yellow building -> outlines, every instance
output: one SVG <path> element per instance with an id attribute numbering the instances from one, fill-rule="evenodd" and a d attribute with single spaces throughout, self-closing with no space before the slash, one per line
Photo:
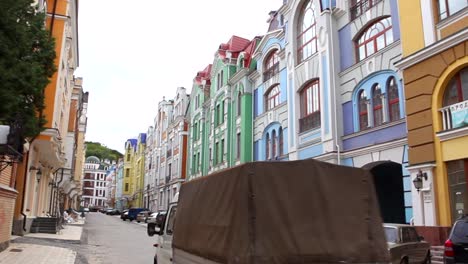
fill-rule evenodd
<path id="1" fill-rule="evenodd" d="M 144 191 L 145 185 L 144 187 L 145 167 L 145 160 L 146 138 L 146 133 L 140 133 L 138 137 L 137 146 L 135 153 L 134 162 L 133 166 L 135 169 L 135 190 L 134 194 L 135 198 L 135 207 L 143 207 L 144 202 L 143 197 Z"/>
<path id="2" fill-rule="evenodd" d="M 450 226 L 460 215 L 468 214 L 468 55 L 468 5 L 466 1 L 426 0 L 417 1 L 399 0 L 399 5 L 403 59 L 395 64 L 403 72 L 406 102 L 409 155 L 409 169 L 414 184 L 419 189 L 412 191 L 413 200 L 414 220 L 416 225 L 437 226 Z"/>
<path id="3" fill-rule="evenodd" d="M 133 163 L 137 143 L 137 139 L 128 139 L 125 144 L 124 165 L 123 172 L 122 189 L 123 207 L 128 208 L 135 207 L 135 200 L 133 196 L 135 189 L 135 184 L 134 186 L 135 178 L 135 171 L 133 165 L 134 161 Z"/>

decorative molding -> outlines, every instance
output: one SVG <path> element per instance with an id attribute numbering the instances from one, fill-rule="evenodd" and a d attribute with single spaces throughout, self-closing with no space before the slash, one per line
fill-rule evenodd
<path id="1" fill-rule="evenodd" d="M 407 119 L 403 118 L 396 121 L 387 123 L 379 126 L 370 128 L 365 130 L 362 130 L 358 132 L 348 135 L 342 137 L 343 140 L 345 140 L 349 139 L 363 135 L 383 129 L 398 125 L 406 122 L 406 120 Z"/>
<path id="2" fill-rule="evenodd" d="M 401 70 L 403 70 L 427 59 L 465 41 L 468 39 L 468 28 L 467 28 L 450 36 L 418 51 L 415 53 L 401 60 L 396 62 L 394 65 Z"/>
<path id="3" fill-rule="evenodd" d="M 373 153 L 373 152 L 382 151 L 395 148 L 400 147 L 407 145 L 407 138 L 402 138 L 404 139 L 395 140 L 390 142 L 378 144 L 358 149 L 345 152 L 342 152 L 342 154 L 341 158 L 350 158 Z"/>
<path id="4" fill-rule="evenodd" d="M 438 132 L 436 134 L 440 139 L 440 141 L 445 141 L 458 138 L 460 137 L 464 137 L 468 135 L 468 126 L 465 126 L 465 127 Z"/>

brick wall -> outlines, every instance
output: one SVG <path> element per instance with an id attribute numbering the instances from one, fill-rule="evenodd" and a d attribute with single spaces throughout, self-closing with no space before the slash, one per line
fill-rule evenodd
<path id="1" fill-rule="evenodd" d="M 12 225 L 15 204 L 15 200 L 17 195 L 16 191 L 4 185 L 0 185 L 0 252 L 7 248 L 9 246 L 9 242 L 11 237 Z"/>

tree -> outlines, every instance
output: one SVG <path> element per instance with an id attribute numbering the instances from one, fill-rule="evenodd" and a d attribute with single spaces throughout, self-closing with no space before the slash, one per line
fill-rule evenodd
<path id="1" fill-rule="evenodd" d="M 86 157 L 92 156 L 96 156 L 97 157 L 101 160 L 103 160 L 107 159 L 111 161 L 118 161 L 118 159 L 123 157 L 123 155 L 119 152 L 115 150 L 107 148 L 106 146 L 101 145 L 101 143 L 95 142 L 85 142 L 86 146 Z"/>
<path id="2" fill-rule="evenodd" d="M 45 27 L 45 13 L 37 11 L 33 0 L 0 0 L 0 124 L 8 125 L 12 127 L 11 133 L 23 144 L 25 138 L 31 138 L 37 135 L 42 131 L 46 121 L 42 112 L 45 106 L 44 97 L 44 91 L 51 77 L 56 69 L 54 62 L 56 56 L 54 40 Z"/>

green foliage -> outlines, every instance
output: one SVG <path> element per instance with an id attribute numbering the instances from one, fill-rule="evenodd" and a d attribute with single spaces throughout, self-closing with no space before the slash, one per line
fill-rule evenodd
<path id="1" fill-rule="evenodd" d="M 118 159 L 123 157 L 123 155 L 119 152 L 115 150 L 107 148 L 107 147 L 102 145 L 101 143 L 95 142 L 85 142 L 86 146 L 86 157 L 92 156 L 96 156 L 97 157 L 101 160 L 107 159 L 111 161 L 118 161 Z"/>
<path id="2" fill-rule="evenodd" d="M 45 13 L 36 12 L 33 0 L 0 0 L 0 7 L 0 120 L 0 124 L 12 125 L 16 121 L 17 125 L 21 130 L 14 132 L 21 133 L 20 137 L 33 137 L 41 132 L 46 121 L 42 113 L 45 106 L 44 101 L 44 91 L 51 77 L 56 69 L 54 63 L 55 55 L 55 44 L 49 33 L 45 28 Z"/>

